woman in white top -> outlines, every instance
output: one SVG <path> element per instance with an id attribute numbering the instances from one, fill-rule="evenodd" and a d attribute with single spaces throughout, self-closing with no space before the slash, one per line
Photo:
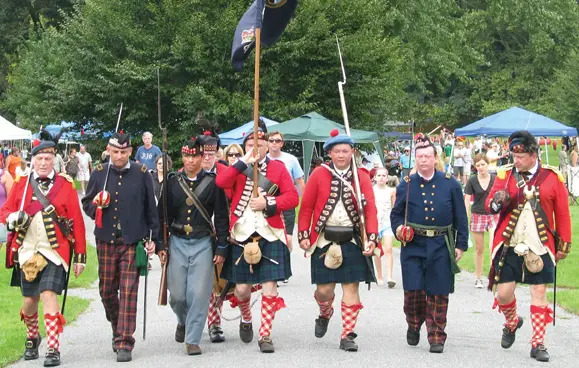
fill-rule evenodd
<path id="1" fill-rule="evenodd" d="M 392 253 L 392 248 L 393 234 L 390 221 L 390 213 L 395 200 L 396 189 L 395 178 L 389 180 L 388 172 L 385 168 L 381 168 L 376 171 L 375 178 L 377 184 L 373 187 L 378 216 L 378 223 L 379 235 L 386 260 L 388 276 L 387 283 L 389 288 L 393 288 L 396 284 L 392 277 L 393 260 Z M 374 257 L 375 266 L 377 271 L 377 281 L 378 285 L 384 285 L 383 277 L 381 257 Z"/>

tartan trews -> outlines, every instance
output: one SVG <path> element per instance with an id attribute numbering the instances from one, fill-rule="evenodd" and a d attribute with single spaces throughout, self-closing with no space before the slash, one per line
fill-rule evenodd
<path id="1" fill-rule="evenodd" d="M 409 328 L 415 330 L 419 330 L 424 322 L 426 317 L 426 290 L 413 290 L 411 291 L 404 291 L 404 312 L 406 316 L 406 320 Z"/>
<path id="2" fill-rule="evenodd" d="M 446 332 L 444 331 L 447 323 L 447 315 L 449 298 L 448 295 L 428 295 L 426 299 L 426 323 L 428 334 L 428 340 L 430 344 L 444 344 L 447 336 Z"/>
<path id="3" fill-rule="evenodd" d="M 97 250 L 99 266 L 99 291 L 106 315 L 107 320 L 111 323 L 115 348 L 120 349 L 132 350 L 135 342 L 133 335 L 136 328 L 136 321 L 139 275 L 137 271 L 135 260 L 135 244 L 128 244 L 116 245 L 97 240 Z"/>

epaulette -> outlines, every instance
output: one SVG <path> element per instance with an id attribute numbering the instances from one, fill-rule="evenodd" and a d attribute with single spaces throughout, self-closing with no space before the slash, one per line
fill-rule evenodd
<path id="1" fill-rule="evenodd" d="M 410 178 L 409 176 L 404 176 L 403 180 L 407 183 L 409 183 L 411 179 Z"/>
<path id="2" fill-rule="evenodd" d="M 98 164 L 96 167 L 97 172 L 98 171 L 102 171 L 103 170 L 103 166 L 102 164 Z"/>
<path id="3" fill-rule="evenodd" d="M 175 172 L 171 172 L 167 175 L 167 179 L 169 179 L 177 175 L 179 173 Z"/>
<path id="4" fill-rule="evenodd" d="M 452 177 L 452 173 L 449 171 L 447 171 L 445 175 L 446 180 L 447 179 L 450 179 Z"/>
<path id="5" fill-rule="evenodd" d="M 146 173 L 148 170 L 147 166 L 143 164 L 141 168 L 141 171 L 144 173 Z"/>
<path id="6" fill-rule="evenodd" d="M 497 168 L 497 178 L 503 180 L 507 177 L 506 176 L 507 172 L 513 168 L 513 164 L 507 164 L 509 165 L 504 165 Z"/>
<path id="7" fill-rule="evenodd" d="M 542 163 L 541 167 L 552 171 L 557 175 L 560 182 L 565 183 L 565 180 L 562 174 L 558 168 L 550 165 L 543 165 Z"/>
<path id="8" fill-rule="evenodd" d="M 72 177 L 65 173 L 59 173 L 58 175 L 66 179 L 68 182 L 73 183 L 74 183 L 74 179 Z"/>

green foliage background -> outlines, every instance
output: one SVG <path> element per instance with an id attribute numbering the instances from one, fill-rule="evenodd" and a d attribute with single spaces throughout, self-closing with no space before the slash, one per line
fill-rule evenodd
<path id="1" fill-rule="evenodd" d="M 570 125 L 579 125 L 578 82 L 579 10 L 575 0 L 417 0 L 406 2 L 394 0 L 300 0 L 295 16 L 278 43 L 262 52 L 260 113 L 281 121 L 315 110 L 334 120 L 342 121 L 336 83 L 341 78 L 335 36 L 340 38 L 348 76 L 345 92 L 353 127 L 382 131 L 386 121 L 414 119 L 425 128 L 442 124 L 453 127 L 515 105 L 548 115 Z M 161 69 L 162 119 L 169 127 L 169 147 L 177 147 L 182 139 L 200 132 L 193 124 L 199 113 L 219 123 L 224 131 L 251 119 L 253 104 L 253 59 L 249 59 L 243 71 L 235 74 L 230 64 L 231 44 L 235 25 L 252 1 L 206 0 L 55 0 L 17 2 L 0 0 L 0 34 L 3 57 L 0 66 L 0 113 L 34 130 L 41 124 L 72 120 L 100 139 L 102 131 L 113 131 L 119 104 L 124 103 L 123 128 L 132 132 L 147 130 L 157 133 L 156 68 Z"/>

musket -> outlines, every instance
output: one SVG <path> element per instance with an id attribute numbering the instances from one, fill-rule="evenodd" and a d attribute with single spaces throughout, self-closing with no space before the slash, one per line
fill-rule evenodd
<path id="1" fill-rule="evenodd" d="M 406 181 L 407 186 L 406 188 L 405 207 L 404 225 L 406 228 L 408 221 L 407 222 L 408 213 L 409 192 L 410 190 L 410 180 Z M 413 147 L 414 141 L 414 121 L 410 119 L 409 123 L 411 123 L 411 139 L 410 148 L 409 165 L 411 170 L 412 162 Z M 405 246 L 407 242 L 403 241 L 402 240 L 402 245 Z"/>
<path id="2" fill-rule="evenodd" d="M 161 119 L 160 83 L 159 68 L 157 68 L 157 93 L 158 124 L 162 134 L 163 140 L 162 145 L 163 167 L 163 189 L 161 192 L 161 197 L 163 208 L 163 212 L 162 237 L 163 247 L 166 251 L 166 258 L 161 271 L 161 276 L 158 300 L 158 305 L 167 305 L 167 277 L 169 257 L 170 255 L 169 248 L 168 235 L 167 218 L 168 186 L 166 185 L 167 181 L 168 162 L 167 161 L 167 128 L 162 126 Z"/>
<path id="3" fill-rule="evenodd" d="M 364 202 L 364 198 L 361 192 L 360 184 L 356 162 L 353 156 L 351 161 L 354 183 L 355 195 L 357 200 L 359 211 L 359 222 L 362 245 L 363 249 L 367 251 L 367 235 L 365 225 Z M 336 39 L 339 55 L 343 79 L 343 81 L 339 81 L 338 85 L 340 100 L 344 123 L 345 131 L 348 136 L 351 136 L 347 109 L 344 94 L 343 87 L 346 83 L 346 75 L 338 37 L 336 34 Z"/>
<path id="4" fill-rule="evenodd" d="M 120 121 L 123 109 L 123 103 L 121 102 L 118 115 L 117 120 L 115 131 L 115 133 L 118 132 Z M 110 167 L 111 167 L 110 163 L 109 163 L 106 174 L 103 189 L 103 191 L 106 191 L 106 187 L 110 171 Z"/>

